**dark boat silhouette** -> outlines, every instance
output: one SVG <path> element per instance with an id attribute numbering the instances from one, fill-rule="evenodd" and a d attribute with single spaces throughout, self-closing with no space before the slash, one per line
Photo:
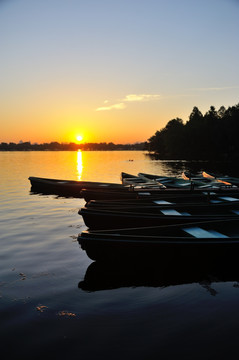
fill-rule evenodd
<path id="1" fill-rule="evenodd" d="M 202 256 L 202 260 L 207 257 L 221 257 L 227 260 L 232 256 L 239 254 L 239 218 L 235 219 L 211 221 L 163 226 L 145 227 L 103 230 L 91 230 L 83 231 L 78 237 L 78 241 L 82 248 L 92 260 L 117 262 L 128 261 L 133 261 L 137 262 L 143 260 L 154 259 L 158 261 L 165 257 L 186 258 Z"/>
<path id="2" fill-rule="evenodd" d="M 65 180 L 45 178 L 35 177 L 28 177 L 31 184 L 31 191 L 36 192 L 48 194 L 65 195 L 67 196 L 82 197 L 80 193 L 82 189 L 95 189 L 93 190 L 101 189 L 105 189 L 107 188 L 113 190 L 117 189 L 123 191 L 127 190 L 126 186 L 116 183 L 107 183 L 101 182 L 85 181 Z"/>
<path id="3" fill-rule="evenodd" d="M 220 197 L 221 203 L 218 199 L 219 203 L 203 204 L 162 204 L 158 203 L 153 205 L 129 205 L 114 207 L 92 207 L 90 206 L 81 208 L 78 213 L 82 216 L 86 226 L 91 229 L 106 229 L 134 227 L 156 226 L 194 222 L 211 221 L 221 219 L 239 218 L 239 202 L 237 198 L 229 197 Z"/>

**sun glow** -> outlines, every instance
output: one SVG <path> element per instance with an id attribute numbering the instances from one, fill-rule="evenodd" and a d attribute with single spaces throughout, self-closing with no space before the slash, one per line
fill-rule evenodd
<path id="1" fill-rule="evenodd" d="M 82 141 L 83 140 L 83 136 L 81 135 L 77 135 L 76 138 L 78 142 Z"/>

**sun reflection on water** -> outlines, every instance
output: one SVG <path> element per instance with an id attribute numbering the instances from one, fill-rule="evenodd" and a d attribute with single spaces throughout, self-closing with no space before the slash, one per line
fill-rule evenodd
<path id="1" fill-rule="evenodd" d="M 77 153 L 77 172 L 78 180 L 81 180 L 83 168 L 82 155 L 82 154 L 81 150 L 78 150 Z"/>

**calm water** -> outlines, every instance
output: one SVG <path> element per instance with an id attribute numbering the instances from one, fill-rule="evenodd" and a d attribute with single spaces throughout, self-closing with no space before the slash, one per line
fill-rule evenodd
<path id="1" fill-rule="evenodd" d="M 171 359 L 179 358 L 186 359 L 238 358 L 239 304 L 239 285 L 238 264 L 227 262 L 215 264 L 199 259 L 199 264 L 178 262 L 173 263 L 168 259 L 159 258 L 158 264 L 144 263 L 138 268 L 122 265 L 117 267 L 103 266 L 92 262 L 80 248 L 76 239 L 78 234 L 86 228 L 78 212 L 79 208 L 84 205 L 84 200 L 51 196 L 31 195 L 28 176 L 38 176 L 54 178 L 120 182 L 120 171 L 136 174 L 140 171 L 158 174 L 180 174 L 183 169 L 198 170 L 202 168 L 211 169 L 208 163 L 166 162 L 153 160 L 139 152 L 8 152 L 0 154 L 1 194 L 0 223 L 1 227 L 0 274 L 0 320 L 1 354 L 2 359 L 9 359 L 17 357 L 21 359 L 50 356 L 54 359 Z"/>

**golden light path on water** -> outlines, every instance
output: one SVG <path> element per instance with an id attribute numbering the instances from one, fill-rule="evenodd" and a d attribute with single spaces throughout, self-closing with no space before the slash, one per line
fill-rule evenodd
<path id="1" fill-rule="evenodd" d="M 77 172 L 78 180 L 81 180 L 83 168 L 82 155 L 82 154 L 81 150 L 78 150 L 77 153 Z"/>

